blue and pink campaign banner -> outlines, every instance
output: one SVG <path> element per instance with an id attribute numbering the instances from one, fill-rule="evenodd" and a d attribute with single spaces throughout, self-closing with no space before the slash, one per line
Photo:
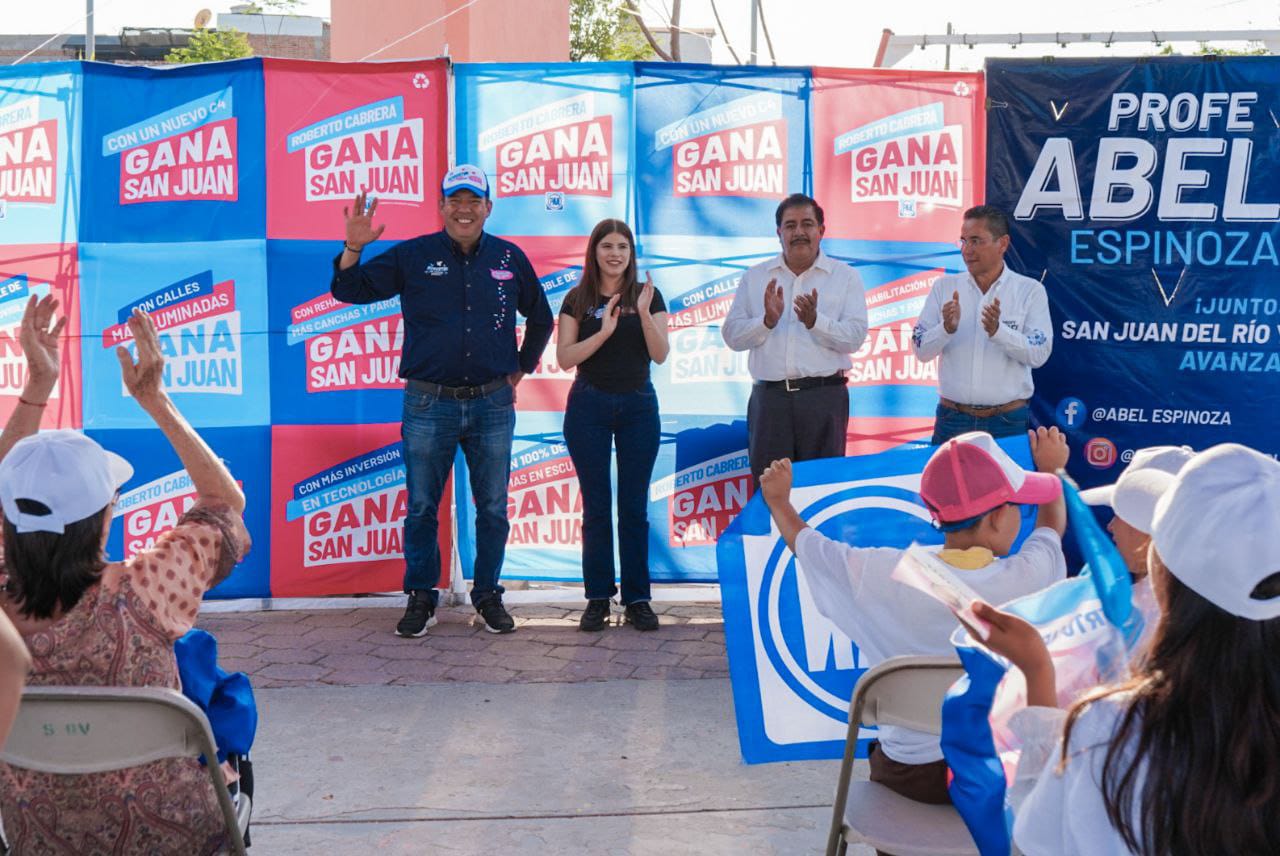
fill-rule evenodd
<path id="1" fill-rule="evenodd" d="M 588 234 L 601 217 L 625 218 L 636 233 L 639 267 L 650 273 L 669 306 L 671 355 L 652 371 L 662 408 L 662 442 L 650 489 L 650 567 L 655 581 L 715 580 L 715 542 L 751 495 L 744 416 L 751 387 L 746 354 L 728 350 L 719 333 L 744 270 L 779 253 L 774 216 L 778 201 L 791 192 L 813 192 L 827 209 L 827 252 L 857 266 L 866 284 L 873 329 L 852 371 L 849 450 L 856 453 L 891 448 L 926 435 L 932 424 L 934 368 L 910 357 L 910 331 L 932 279 L 961 264 L 953 243 L 961 214 L 981 185 L 981 79 L 978 75 L 930 74 L 816 78 L 808 69 L 721 68 L 670 64 L 537 66 L 457 65 L 455 157 L 479 164 L 489 177 L 495 207 L 487 226 L 524 247 L 542 281 L 555 314 L 580 276 Z M 574 373 L 557 367 L 552 339 L 537 371 L 520 385 L 511 486 L 511 533 L 504 573 L 510 578 L 580 580 L 577 481 L 561 435 L 563 407 Z M 469 526 L 459 525 L 459 552 L 465 569 L 474 555 Z M 856 157 L 860 178 L 877 185 L 860 193 L 850 172 Z M 471 502 L 465 479 L 457 480 L 458 508 Z M 902 224 L 889 238 L 883 225 L 888 215 Z"/>
<path id="2" fill-rule="evenodd" d="M 1051 64 L 991 60 L 986 71 L 989 90 L 988 198 L 1011 213 L 1012 247 L 1007 259 L 1014 268 L 1044 282 L 1054 323 L 1054 354 L 1036 376 L 1035 416 L 1068 432 L 1073 452 L 1071 471 L 1083 485 L 1113 481 L 1135 449 L 1154 444 L 1186 444 L 1198 449 L 1229 440 L 1280 453 L 1274 422 L 1280 407 L 1280 302 L 1275 286 L 1280 266 L 1280 133 L 1275 105 L 1280 95 L 1280 60 L 1273 57 L 1233 57 L 1217 63 L 1190 57 L 1150 57 L 1140 65 L 1125 61 L 1069 60 Z"/>
<path id="3" fill-rule="evenodd" d="M 6 68 L 0 72 L 0 245 L 47 244 L 74 245 L 78 239 L 77 226 L 79 212 L 75 204 L 81 148 L 80 127 L 84 82 L 80 63 L 58 62 Z"/>
<path id="4" fill-rule="evenodd" d="M 86 432 L 103 446 L 129 460 L 135 468 L 134 477 L 120 490 L 107 547 L 108 556 L 125 560 L 154 545 L 157 539 L 176 525 L 181 516 L 195 504 L 196 494 L 192 482 L 161 432 L 156 429 L 90 429 Z M 247 556 L 222 583 L 210 592 L 209 598 L 261 597 L 272 589 L 272 569 L 270 545 L 267 540 L 270 499 L 270 430 L 266 425 L 229 428 L 204 428 L 199 432 L 216 454 L 226 462 L 247 498 L 244 519 L 254 543 Z"/>
<path id="5" fill-rule="evenodd" d="M 88 63 L 84 65 L 83 155 L 78 185 L 82 195 L 81 242 L 131 242 L 206 241 L 263 238 L 265 227 L 265 155 L 262 144 L 264 119 L 261 62 L 253 61 L 210 63 L 170 70 Z"/>
<path id="6" fill-rule="evenodd" d="M 714 581 L 716 541 L 749 498 L 744 415 L 750 388 L 745 356 L 725 349 L 718 328 L 745 269 L 779 252 L 772 214 L 781 196 L 814 188 L 828 212 L 827 251 L 857 266 L 867 285 L 874 328 L 851 379 L 851 452 L 893 447 L 926 431 L 932 367 L 912 364 L 903 337 L 930 278 L 959 264 L 948 243 L 981 175 L 981 80 L 971 75 L 899 75 L 626 63 L 455 66 L 452 97 L 448 65 L 442 60 L 356 64 L 254 59 L 158 70 L 91 63 L 34 64 L 0 71 L 0 410 L 14 403 L 25 372 L 16 326 L 27 296 L 55 292 L 70 316 L 63 372 L 43 424 L 86 428 L 123 449 L 143 449 L 152 429 L 120 382 L 114 350 L 132 347 L 126 321 L 135 306 L 153 313 L 168 361 L 164 385 L 198 429 L 232 439 L 239 467 L 267 466 L 271 487 L 250 498 L 255 555 L 216 594 L 312 595 L 397 587 L 404 499 L 394 462 L 403 383 L 398 375 L 404 330 L 397 299 L 356 307 L 334 301 L 327 290 L 342 235 L 342 210 L 359 191 L 374 195 L 386 233 L 365 255 L 440 227 L 438 185 L 449 158 L 448 116 L 454 113 L 454 160 L 478 162 L 490 178 L 495 208 L 487 227 L 524 247 L 556 312 L 580 276 L 587 234 L 605 216 L 626 219 L 636 230 L 638 256 L 670 307 L 672 354 L 653 374 L 663 412 L 661 452 L 649 491 L 654 578 Z M 577 580 L 580 545 L 576 478 L 562 443 L 562 411 L 573 373 L 558 368 L 552 341 L 537 370 L 520 387 L 512 482 L 512 531 L 507 576 Z M 182 497 L 179 475 L 158 469 L 134 486 L 156 499 Z M 465 478 L 458 478 L 460 564 L 470 567 L 470 500 Z M 123 549 L 159 532 L 123 515 L 112 541 Z M 260 474 L 238 473 L 249 488 Z"/>
<path id="7" fill-rule="evenodd" d="M 136 477 L 124 486 L 109 544 L 112 557 L 129 557 L 171 528 L 195 499 L 190 480 L 122 385 L 115 349 L 133 347 L 126 321 L 136 306 L 152 313 L 167 360 L 163 386 L 244 484 L 253 551 L 211 597 L 318 595 L 399 588 L 402 569 L 403 478 L 396 475 L 401 382 L 397 374 L 403 335 L 397 300 L 358 308 L 337 303 L 327 293 L 333 257 L 340 251 L 343 209 L 360 190 L 377 196 L 386 236 L 370 253 L 439 226 L 437 186 L 447 163 L 448 78 L 444 60 L 366 65 L 247 60 L 159 70 L 92 63 L 34 64 L 0 70 L 0 411 L 9 412 L 24 384 L 25 364 L 17 334 L 23 308 L 31 295 L 55 294 L 68 318 L 62 374 L 44 413 L 43 427 L 80 427 L 134 462 Z M 451 561 L 449 508 L 441 517 L 445 572 Z"/>
<path id="8" fill-rule="evenodd" d="M 85 375 L 103 380 L 85 387 L 86 428 L 147 428 L 153 423 L 128 395 L 120 379 L 116 348 L 123 345 L 133 353 L 133 339 L 126 322 L 136 307 L 152 315 L 166 362 L 162 386 L 192 423 L 198 427 L 268 424 L 270 419 L 267 360 L 265 263 L 262 240 L 221 241 L 215 255 L 206 243 L 88 243 L 80 245 L 84 296 L 81 314 L 87 329 L 83 342 Z M 147 258 L 146 266 L 137 265 L 138 258 Z"/>
<path id="9" fill-rule="evenodd" d="M 870 332 L 854 361 L 850 379 L 851 413 L 848 448 L 851 453 L 876 451 L 930 436 L 936 402 L 936 363 L 922 364 L 911 353 L 911 333 L 929 290 L 939 276 L 964 269 L 956 245 L 963 211 L 982 200 L 984 83 L 980 74 L 869 70 L 817 69 L 813 70 L 812 131 L 814 186 L 823 189 L 827 220 L 826 252 L 856 267 L 866 288 Z"/>
<path id="10" fill-rule="evenodd" d="M 585 236 L 600 218 L 627 216 L 633 183 L 631 144 L 633 66 L 629 63 L 461 64 L 454 66 L 456 161 L 477 164 L 489 178 L 494 209 L 486 228 L 503 236 Z"/>

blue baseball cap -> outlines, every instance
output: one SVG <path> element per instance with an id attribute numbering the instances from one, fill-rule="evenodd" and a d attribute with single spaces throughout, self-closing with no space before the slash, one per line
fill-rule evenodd
<path id="1" fill-rule="evenodd" d="M 443 196 L 448 197 L 461 190 L 470 190 L 480 197 L 489 198 L 489 189 L 487 179 L 484 172 L 477 166 L 470 164 L 459 164 L 448 171 L 442 181 L 441 188 Z"/>

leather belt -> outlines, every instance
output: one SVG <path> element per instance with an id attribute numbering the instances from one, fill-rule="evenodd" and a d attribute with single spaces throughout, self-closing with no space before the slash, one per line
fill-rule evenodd
<path id="1" fill-rule="evenodd" d="M 985 418 L 1003 414 L 1016 410 L 1027 405 L 1027 400 L 1021 399 L 995 405 L 971 405 L 958 403 L 945 398 L 939 398 L 940 404 L 944 407 L 978 418 Z"/>
<path id="2" fill-rule="evenodd" d="M 769 389 L 782 389 L 788 392 L 794 392 L 824 386 L 846 386 L 846 376 L 844 372 L 838 372 L 832 375 L 820 377 L 806 377 L 772 381 L 756 381 L 756 385 Z"/>
<path id="3" fill-rule="evenodd" d="M 482 385 L 454 387 L 440 385 L 432 382 L 413 379 L 407 380 L 407 388 L 438 397 L 459 400 L 471 400 L 485 396 L 509 384 L 509 380 L 504 376 L 500 376 Z"/>

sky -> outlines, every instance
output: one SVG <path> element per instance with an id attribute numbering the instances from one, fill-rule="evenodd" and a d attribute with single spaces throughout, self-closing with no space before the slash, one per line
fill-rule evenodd
<path id="1" fill-rule="evenodd" d="M 1077 0 L 1066 3 L 1026 1 L 993 2 L 961 8 L 954 0 L 908 0 L 891 4 L 870 4 L 849 0 L 763 0 L 764 15 L 772 37 L 778 64 L 867 67 L 873 64 L 882 29 L 888 28 L 899 34 L 942 34 L 950 21 L 957 33 L 1079 32 L 1201 30 L 1210 22 L 1216 30 L 1257 29 L 1280 30 L 1280 4 L 1273 0 Z M 199 8 L 210 8 L 215 14 L 230 11 L 230 0 L 95 0 L 96 32 L 115 35 L 123 26 L 190 27 Z M 84 32 L 85 0 L 1 0 L 0 31 L 7 33 Z M 961 70 L 979 70 L 985 56 L 1148 55 L 1158 50 L 1153 43 L 1116 45 L 1109 49 L 1096 45 L 1065 49 L 1050 45 L 951 49 L 951 68 Z M 749 39 L 749 0 L 717 0 L 731 42 L 745 61 Z M 681 26 L 692 29 L 715 26 L 709 0 L 684 0 Z M 914 51 L 898 68 L 943 68 L 945 49 L 936 46 Z M 665 24 L 671 0 L 638 0 L 648 22 Z M 330 0 L 302 0 L 297 13 L 329 17 Z M 714 62 L 734 63 L 722 40 L 716 37 L 711 55 Z M 518 8 L 524 0 L 476 0 Z M 762 32 L 757 41 L 762 64 L 769 61 Z M 1176 45 L 1183 53 L 1195 50 L 1194 42 Z M 363 0 L 371 10 L 379 0 Z M 1241 47 L 1240 43 L 1221 43 L 1229 47 Z"/>

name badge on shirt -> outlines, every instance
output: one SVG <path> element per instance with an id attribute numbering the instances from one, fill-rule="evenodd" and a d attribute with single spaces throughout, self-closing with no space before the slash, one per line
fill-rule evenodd
<path id="1" fill-rule="evenodd" d="M 499 281 L 507 281 L 513 279 L 514 275 L 512 271 L 500 269 L 491 269 L 490 273 L 493 279 Z"/>
<path id="2" fill-rule="evenodd" d="M 426 267 L 424 272 L 434 277 L 444 276 L 448 274 L 449 269 L 447 264 L 440 260 Z"/>

